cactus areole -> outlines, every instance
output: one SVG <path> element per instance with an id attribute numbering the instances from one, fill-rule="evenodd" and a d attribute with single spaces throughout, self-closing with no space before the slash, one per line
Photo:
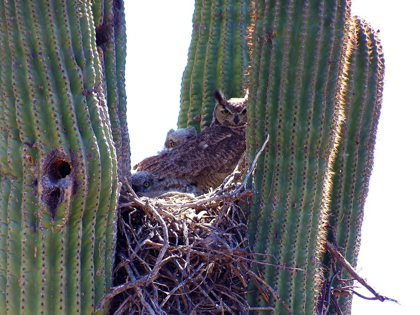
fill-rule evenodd
<path id="1" fill-rule="evenodd" d="M 120 116 L 117 111 L 124 107 L 123 76 L 119 76 L 120 84 L 111 82 L 117 79 L 109 74 L 124 72 L 125 54 L 125 39 L 122 1 L 71 1 L 53 2 L 36 0 L 31 2 L 13 1 L 0 1 L 0 122 L 0 314 L 92 314 L 95 305 L 111 285 L 116 226 L 116 208 L 119 190 L 117 164 L 123 165 L 127 159 L 122 152 L 127 137 L 115 134 L 110 117 Z M 107 36 L 96 38 L 96 31 L 105 29 Z M 122 52 L 118 58 L 111 58 L 119 48 Z"/>

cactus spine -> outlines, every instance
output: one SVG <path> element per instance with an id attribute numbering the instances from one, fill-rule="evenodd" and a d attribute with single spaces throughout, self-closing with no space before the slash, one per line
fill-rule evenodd
<path id="1" fill-rule="evenodd" d="M 86 314 L 93 313 L 95 304 L 110 286 L 115 238 L 115 212 L 119 187 L 117 179 L 117 153 L 112 140 L 112 131 L 107 106 L 107 98 L 112 98 L 110 90 L 117 88 L 110 83 L 106 91 L 102 82 L 103 72 L 96 44 L 94 20 L 90 1 L 60 1 L 53 3 L 41 0 L 28 2 L 18 1 L 0 1 L 0 25 L 2 40 L 0 44 L 0 78 L 1 82 L 0 117 L 4 119 L 0 134 L 0 230 L 0 314 Z M 108 41 L 120 40 L 118 49 L 125 50 L 123 27 L 117 37 L 108 37 Z M 116 63 L 119 75 L 123 72 L 125 53 Z M 121 79 L 120 75 L 106 77 L 107 81 Z M 120 101 L 125 99 L 123 84 L 119 95 Z M 120 142 L 122 137 L 113 137 Z M 124 111 L 124 103 L 119 110 Z"/>
<path id="2" fill-rule="evenodd" d="M 221 89 L 228 98 L 244 96 L 245 81 L 243 74 L 249 59 L 245 40 L 246 30 L 249 20 L 248 9 L 250 0 L 229 1 L 196 0 L 193 21 L 193 29 L 192 40 L 188 56 L 188 62 L 183 75 L 181 91 L 181 108 L 177 127 L 184 128 L 188 126 L 193 126 L 199 131 L 209 125 L 211 121 L 215 102 L 213 94 L 216 89 Z"/>
<path id="3" fill-rule="evenodd" d="M 254 195 L 249 211 L 249 242 L 255 252 L 268 254 L 265 264 L 257 271 L 275 290 L 293 314 L 311 314 L 315 312 L 323 283 L 331 277 L 331 266 L 321 264 L 328 262 L 328 254 L 324 253 L 324 243 L 327 237 L 327 223 L 334 228 L 338 246 L 344 246 L 347 259 L 354 265 L 357 257 L 363 207 L 372 166 L 374 145 L 383 85 L 383 58 L 377 37 L 365 23 L 350 17 L 350 1 L 342 0 L 260 1 L 256 0 L 247 5 L 252 21 L 249 31 L 250 67 L 240 61 L 241 55 L 234 56 L 241 66 L 241 72 L 230 73 L 232 82 L 242 82 L 239 89 L 249 86 L 247 142 L 247 159 L 252 160 L 269 133 L 270 143 L 259 160 L 252 184 Z M 187 67 L 184 73 L 181 95 L 182 102 L 178 126 L 199 125 L 196 119 L 201 113 L 201 128 L 209 122 L 213 106 L 211 94 L 215 87 L 231 91 L 226 70 L 214 70 L 216 65 L 225 65 L 224 60 L 232 60 L 219 53 L 230 32 L 221 31 L 229 19 L 219 12 L 228 11 L 229 3 L 196 1 L 194 28 Z M 249 300 L 250 306 L 263 306 L 267 304 L 254 288 L 250 288 Z M 280 302 L 271 300 L 267 303 L 275 306 L 275 313 L 287 313 L 287 309 Z M 349 298 L 342 298 L 339 302 L 345 312 L 349 312 Z M 247 79 L 235 79 L 238 73 L 247 73 Z M 215 15 L 224 18 L 216 20 Z M 284 267 L 293 267 L 293 271 Z"/>
<path id="4" fill-rule="evenodd" d="M 361 227 L 363 216 L 363 208 L 367 195 L 369 179 L 373 168 L 373 154 L 382 98 L 384 75 L 384 60 L 381 45 L 377 35 L 367 23 L 354 16 L 351 22 L 355 24 L 357 40 L 354 44 L 350 60 L 350 66 L 345 97 L 345 122 L 342 127 L 341 136 L 337 157 L 334 163 L 329 223 L 331 230 L 328 238 L 330 242 L 338 246 L 349 263 L 355 268 L 360 245 Z M 350 313 L 350 307 L 351 297 L 339 297 L 337 304 L 342 312 Z M 332 277 L 333 272 L 326 256 L 324 260 L 326 264 L 324 277 L 327 281 Z M 329 314 L 336 314 L 337 312 L 331 304 L 329 308 Z M 332 286 L 337 289 L 343 285 L 336 281 Z M 345 272 L 340 278 L 347 279 L 351 277 Z M 345 286 L 351 285 L 347 281 Z"/>
<path id="5" fill-rule="evenodd" d="M 126 48 L 125 16 L 124 11 L 124 5 L 123 1 L 106 0 L 102 1 L 97 1 L 92 4 L 92 9 L 95 21 L 96 37 L 96 42 L 102 67 L 104 70 L 102 80 L 104 93 L 106 93 L 107 105 L 110 118 L 113 138 L 117 152 L 119 177 L 122 178 L 130 175 L 131 166 L 129 140 L 126 111 L 125 76 Z"/>
<path id="6" fill-rule="evenodd" d="M 333 160 L 342 114 L 342 84 L 346 70 L 346 59 L 350 38 L 345 27 L 350 12 L 348 1 L 329 2 L 325 1 L 273 1 L 268 5 L 256 0 L 256 20 L 253 38 L 253 58 L 251 62 L 250 79 L 249 126 L 247 130 L 247 156 L 251 160 L 263 142 L 266 135 L 270 135 L 269 145 L 260 160 L 256 173 L 254 185 L 256 193 L 250 210 L 249 231 L 250 244 L 256 252 L 270 254 L 277 259 L 266 259 L 275 266 L 263 266 L 259 271 L 266 281 L 273 286 L 281 299 L 290 307 L 293 314 L 313 314 L 321 278 L 320 258 L 325 238 L 324 226 L 327 220 L 330 167 Z M 251 305 L 265 305 L 255 291 L 248 296 Z M 275 302 L 276 313 L 283 313 L 287 311 L 281 303 Z M 284 267 L 298 268 L 294 271 L 285 270 Z"/>

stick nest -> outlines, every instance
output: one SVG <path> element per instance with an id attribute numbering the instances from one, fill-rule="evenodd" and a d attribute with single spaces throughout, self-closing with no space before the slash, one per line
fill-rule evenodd
<path id="1" fill-rule="evenodd" d="M 117 259 L 114 271 L 114 288 L 99 302 L 98 309 L 103 307 L 107 301 L 111 301 L 110 313 L 119 314 L 246 314 L 250 311 L 246 298 L 246 288 L 250 282 L 254 282 L 263 295 L 268 296 L 262 286 L 267 285 L 251 271 L 252 264 L 256 263 L 255 256 L 248 250 L 246 238 L 246 219 L 237 201 L 245 201 L 252 196 L 252 191 L 244 189 L 244 184 L 237 181 L 242 175 L 236 171 L 225 182 L 222 186 L 208 194 L 197 197 L 188 194 L 176 193 L 167 193 L 158 198 L 138 197 L 129 187 L 129 192 L 121 194 L 119 210 L 119 227 L 117 245 Z"/>

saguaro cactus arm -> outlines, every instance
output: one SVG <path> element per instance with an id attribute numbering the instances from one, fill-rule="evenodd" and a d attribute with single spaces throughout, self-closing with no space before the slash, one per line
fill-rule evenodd
<path id="1" fill-rule="evenodd" d="M 338 247 L 345 258 L 352 266 L 356 266 L 360 244 L 364 205 L 367 196 L 369 180 L 372 172 L 375 141 L 380 112 L 384 79 L 384 59 L 380 42 L 374 30 L 363 20 L 353 16 L 351 23 L 355 24 L 356 32 L 356 38 L 350 59 L 350 64 L 347 85 L 347 90 L 344 96 L 345 120 L 341 130 L 340 141 L 336 160 L 333 168 L 332 189 L 329 222 L 329 233 L 328 240 Z M 334 314 L 338 312 L 337 307 L 341 312 L 350 313 L 351 295 L 341 297 L 334 303 L 324 306 L 329 308 L 329 313 Z M 325 270 L 324 274 L 326 286 L 331 285 L 330 280 L 333 276 L 333 272 L 329 254 L 325 254 L 324 260 Z M 337 291 L 342 287 L 348 287 L 349 283 L 339 283 L 341 278 L 346 279 L 351 277 L 346 273 L 336 275 L 333 286 Z M 333 295 L 330 299 L 338 299 Z"/>

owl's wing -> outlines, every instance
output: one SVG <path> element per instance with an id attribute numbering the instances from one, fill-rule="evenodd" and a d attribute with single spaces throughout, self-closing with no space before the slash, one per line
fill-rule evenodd
<path id="1" fill-rule="evenodd" d="M 219 125 L 215 125 L 204 130 L 204 131 L 168 152 L 164 152 L 158 155 L 147 158 L 135 166 L 135 169 L 139 171 L 147 171 L 156 175 L 160 178 L 171 176 L 172 177 L 189 179 L 194 177 L 216 173 L 231 171 L 238 161 L 245 150 L 245 132 L 237 132 L 228 127 Z"/>

